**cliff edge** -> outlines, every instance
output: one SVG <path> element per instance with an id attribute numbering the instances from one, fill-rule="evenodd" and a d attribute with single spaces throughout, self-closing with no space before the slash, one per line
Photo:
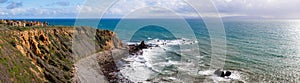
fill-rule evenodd
<path id="1" fill-rule="evenodd" d="M 83 57 L 74 56 L 75 53 L 72 49 L 72 40 L 76 37 L 72 34 L 79 31 L 74 29 L 74 27 L 62 26 L 55 26 L 33 27 L 27 27 L 5 26 L 0 26 L 0 81 L 5 83 L 10 82 L 18 82 L 33 83 L 48 82 L 53 82 L 57 83 L 66 82 L 74 82 L 75 71 L 75 67 L 74 65 L 76 61 Z M 118 39 L 115 33 L 107 30 L 102 30 L 96 29 L 95 40 L 94 39 L 96 52 L 99 52 L 107 50 L 111 50 L 118 47 L 122 47 L 122 43 Z M 86 27 L 79 27 L 82 29 L 90 29 L 92 28 Z M 81 30 L 80 33 L 86 33 L 86 30 Z"/>

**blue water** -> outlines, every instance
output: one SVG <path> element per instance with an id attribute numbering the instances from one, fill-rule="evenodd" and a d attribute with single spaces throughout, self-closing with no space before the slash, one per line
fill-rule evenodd
<path id="1" fill-rule="evenodd" d="M 226 40 L 227 48 L 219 48 L 219 50 L 226 50 L 226 62 L 223 70 L 237 71 L 239 78 L 237 80 L 247 82 L 300 82 L 300 21 L 294 20 L 223 20 L 226 36 Z M 204 57 L 197 59 L 204 63 L 198 63 L 202 64 L 199 70 L 204 71 L 209 70 L 211 53 L 211 41 L 210 37 L 209 32 L 203 21 L 198 19 L 187 19 L 185 20 L 194 32 L 192 33 L 184 33 L 188 30 L 177 28 L 178 32 L 170 32 L 162 26 L 151 25 L 142 27 L 134 34 L 130 40 L 126 40 L 125 35 L 117 35 L 124 41 L 139 41 L 143 40 L 148 41 L 155 39 L 164 40 L 175 40 L 179 38 L 172 34 L 195 34 L 197 43 L 199 47 L 199 53 Z M 96 27 L 102 29 L 114 30 L 120 21 L 120 19 L 102 19 L 100 24 L 96 26 L 90 23 L 97 22 L 97 19 L 81 19 L 80 24 L 83 26 L 87 26 Z M 57 25 L 74 26 L 76 19 L 32 19 L 30 20 L 43 21 L 47 21 L 51 25 Z M 161 19 L 154 20 L 140 19 L 125 19 L 128 21 L 134 21 L 130 23 L 142 21 L 161 21 Z M 120 30 L 127 31 L 131 30 L 133 24 L 129 23 Z M 175 53 L 168 53 L 160 55 L 162 56 L 166 55 L 175 57 Z M 170 46 L 174 48 L 174 49 L 170 51 L 178 52 L 178 46 Z M 201 74 L 200 77 L 190 76 L 194 79 L 198 80 L 202 80 Z M 177 20 L 172 18 L 169 23 L 172 24 Z M 209 78 L 209 76 L 204 76 L 204 78 Z M 216 78 L 211 78 L 212 81 Z"/>

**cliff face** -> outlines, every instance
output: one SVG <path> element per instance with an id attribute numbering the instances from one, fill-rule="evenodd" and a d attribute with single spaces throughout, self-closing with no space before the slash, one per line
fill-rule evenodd
<path id="1" fill-rule="evenodd" d="M 73 65 L 75 61 L 76 57 L 72 56 L 74 52 L 72 50 L 72 41 L 74 37 L 73 33 L 77 31 L 72 27 L 58 27 L 50 26 L 48 27 L 23 28 L 13 27 L 7 28 L 1 27 L 0 30 L 0 80 L 3 82 L 64 82 L 72 82 L 72 78 L 74 75 L 74 67 Z M 121 42 L 117 39 L 116 34 L 110 31 L 106 30 L 94 30 L 96 34 L 95 35 L 95 48 L 98 52 L 104 50 L 109 50 L 117 47 L 122 46 Z M 80 33 L 86 33 L 87 31 L 82 30 Z M 86 27 L 80 27 L 86 29 L 91 29 Z"/>

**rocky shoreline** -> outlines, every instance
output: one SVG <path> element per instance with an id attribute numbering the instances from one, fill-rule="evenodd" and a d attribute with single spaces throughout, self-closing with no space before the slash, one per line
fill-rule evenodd
<path id="1" fill-rule="evenodd" d="M 128 79 L 120 73 L 120 68 L 119 70 L 116 64 L 117 61 L 121 60 L 122 57 L 127 54 L 130 55 L 141 55 L 143 53 L 142 50 L 147 48 L 152 46 L 150 46 L 145 44 L 143 40 L 140 44 L 136 45 L 127 45 L 126 53 L 122 53 L 110 51 L 107 52 L 102 55 L 99 56 L 98 59 L 99 62 L 98 63 L 100 67 L 100 69 L 103 73 L 103 74 L 110 83 L 135 83 Z M 115 53 L 120 53 L 118 54 L 113 54 Z"/>
<path id="2" fill-rule="evenodd" d="M 142 49 L 146 49 L 150 47 L 153 47 L 144 43 L 146 42 L 142 41 L 141 42 L 140 44 L 135 44 L 127 45 L 129 54 L 132 55 L 142 55 L 143 54 Z"/>
<path id="3" fill-rule="evenodd" d="M 113 83 L 133 83 L 133 82 L 127 79 L 120 73 L 118 67 L 117 68 L 115 61 L 114 63 L 114 58 L 112 56 L 112 52 L 110 51 L 106 54 L 102 55 L 98 57 L 99 62 L 98 63 L 100 67 L 100 69 L 103 73 L 103 75 L 107 78 L 108 82 Z"/>

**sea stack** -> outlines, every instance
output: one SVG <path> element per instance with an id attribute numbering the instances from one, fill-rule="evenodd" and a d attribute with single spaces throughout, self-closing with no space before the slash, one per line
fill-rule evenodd
<path id="1" fill-rule="evenodd" d="M 144 41 L 142 41 L 139 45 L 139 47 L 138 45 L 139 49 L 145 49 L 149 47 L 146 45 Z"/>
<path id="2" fill-rule="evenodd" d="M 143 53 L 142 50 L 143 49 L 147 49 L 145 48 L 151 47 L 149 45 L 145 44 L 145 41 L 141 41 L 141 43 L 137 45 L 128 45 L 129 50 L 129 54 L 136 55 L 141 55 Z"/>

